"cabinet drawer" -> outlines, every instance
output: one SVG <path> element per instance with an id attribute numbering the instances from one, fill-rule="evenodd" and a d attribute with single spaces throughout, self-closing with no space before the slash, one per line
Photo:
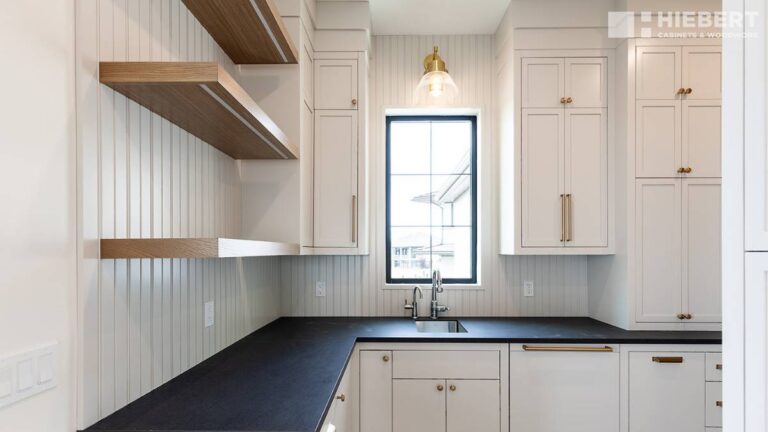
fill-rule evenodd
<path id="1" fill-rule="evenodd" d="M 432 378 L 455 379 L 499 379 L 500 374 L 499 365 L 499 351 L 394 351 L 393 356 L 393 378 Z"/>
<path id="2" fill-rule="evenodd" d="M 706 353 L 706 381 L 715 381 L 719 382 L 722 381 L 722 353 Z"/>
<path id="3" fill-rule="evenodd" d="M 722 427 L 722 383 L 718 382 L 706 382 L 706 427 Z"/>

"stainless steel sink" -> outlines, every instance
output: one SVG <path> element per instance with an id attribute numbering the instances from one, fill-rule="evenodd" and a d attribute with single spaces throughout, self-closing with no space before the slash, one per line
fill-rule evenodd
<path id="1" fill-rule="evenodd" d="M 458 320 L 424 320 L 422 321 L 414 321 L 418 332 L 425 333 L 466 333 L 467 331 Z"/>

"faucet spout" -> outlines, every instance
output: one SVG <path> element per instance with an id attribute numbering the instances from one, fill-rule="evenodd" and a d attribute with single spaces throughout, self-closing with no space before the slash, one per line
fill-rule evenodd
<path id="1" fill-rule="evenodd" d="M 432 290 L 430 314 L 430 318 L 434 320 L 438 319 L 440 312 L 444 312 L 449 310 L 448 306 L 439 305 L 437 298 L 437 294 L 443 292 L 442 276 L 439 270 L 434 270 L 432 277 Z"/>
<path id="2" fill-rule="evenodd" d="M 412 296 L 412 303 L 409 305 L 406 298 L 405 302 L 404 309 L 411 310 L 412 319 L 416 320 L 419 318 L 418 311 L 418 302 L 416 298 L 417 291 L 419 295 L 419 299 L 423 299 L 423 291 L 420 286 L 416 285 L 413 289 Z"/>

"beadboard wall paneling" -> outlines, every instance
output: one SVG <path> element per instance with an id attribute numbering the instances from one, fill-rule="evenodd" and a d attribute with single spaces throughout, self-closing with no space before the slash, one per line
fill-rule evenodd
<path id="1" fill-rule="evenodd" d="M 395 289 L 385 286 L 385 232 L 384 228 L 385 176 L 385 113 L 388 108 L 425 107 L 429 101 L 422 95 L 413 92 L 420 78 L 422 60 L 437 44 L 459 89 L 455 98 L 440 105 L 447 107 L 467 108 L 479 111 L 480 237 L 479 251 L 481 287 L 468 289 L 450 288 L 440 295 L 441 302 L 451 307 L 446 316 L 584 316 L 588 315 L 587 296 L 587 258 L 577 256 L 498 256 L 499 217 L 497 205 L 498 149 L 494 142 L 495 122 L 504 120 L 493 118 L 496 73 L 494 37 L 485 35 L 463 36 L 375 36 L 372 41 L 370 142 L 371 220 L 371 255 L 364 257 L 291 257 L 281 259 L 281 302 L 283 315 L 302 316 L 330 315 L 395 316 L 408 315 L 402 308 L 404 299 L 410 298 L 410 287 Z M 522 296 L 522 285 L 525 280 L 535 281 L 535 297 Z M 326 281 L 327 297 L 319 298 L 314 295 L 316 281 Z M 427 313 L 428 299 L 421 303 L 421 314 Z"/>
<path id="2" fill-rule="evenodd" d="M 78 98 L 82 243 L 104 238 L 215 237 L 238 237 L 240 228 L 240 188 L 236 162 L 213 147 L 98 82 L 98 61 L 217 61 L 233 72 L 233 64 L 179 0 L 86 0 L 78 3 L 78 46 L 83 60 L 78 62 L 78 84 L 82 86 Z M 84 247 L 80 262 L 80 335 L 82 364 L 79 397 L 79 424 L 85 427 L 111 413 L 277 317 L 279 310 L 279 258 L 201 260 L 197 259 L 165 259 L 99 260 Z M 204 328 L 203 306 L 206 301 L 215 301 L 215 326 Z"/>

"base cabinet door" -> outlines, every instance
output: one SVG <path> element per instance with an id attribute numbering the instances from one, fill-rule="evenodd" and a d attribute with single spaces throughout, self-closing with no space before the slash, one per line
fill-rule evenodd
<path id="1" fill-rule="evenodd" d="M 446 432 L 446 381 L 429 379 L 397 379 L 392 382 L 393 392 L 393 407 L 392 412 L 394 432 Z"/>
<path id="2" fill-rule="evenodd" d="M 745 414 L 748 430 L 761 431 L 768 430 L 768 411 L 766 407 L 768 401 L 768 252 L 751 252 L 746 254 L 745 261 L 745 312 L 744 316 L 745 332 L 745 337 L 749 342 L 749 350 L 744 359 L 744 374 L 751 378 L 744 383 L 745 393 Z M 723 403 L 728 404 L 727 399 Z"/>
<path id="3" fill-rule="evenodd" d="M 447 380 L 447 432 L 464 432 L 468 431 L 479 432 L 500 432 L 500 382 L 496 380 Z"/>
<path id="4" fill-rule="evenodd" d="M 510 431 L 531 432 L 614 432 L 619 430 L 620 361 L 618 352 L 587 352 L 574 350 L 585 346 L 538 347 L 546 349 L 562 349 L 562 351 L 525 351 L 519 346 L 513 345 L 510 354 Z"/>
<path id="5" fill-rule="evenodd" d="M 629 432 L 655 432 L 664 431 L 687 432 L 702 432 L 705 428 L 705 353 L 639 352 L 630 352 L 629 357 Z"/>
<path id="6" fill-rule="evenodd" d="M 360 350 L 360 390 L 359 395 L 360 405 L 360 430 L 367 432 L 392 432 L 392 405 L 393 399 L 392 386 L 392 351 Z"/>

